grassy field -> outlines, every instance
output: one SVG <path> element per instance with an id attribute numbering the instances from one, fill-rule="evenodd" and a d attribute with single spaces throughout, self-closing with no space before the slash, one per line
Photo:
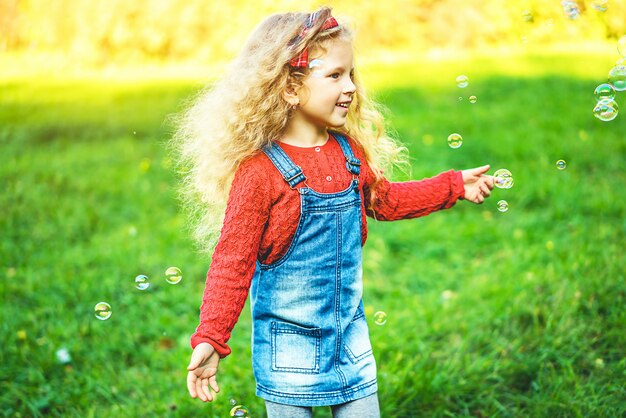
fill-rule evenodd
<path id="1" fill-rule="evenodd" d="M 453 209 L 417 220 L 386 223 L 370 221 L 370 236 L 364 250 L 365 303 L 379 372 L 379 393 L 383 417 L 617 417 L 626 415 L 626 260 L 626 212 L 624 160 L 626 153 L 626 114 L 606 124 L 592 117 L 594 87 L 604 81 L 615 57 L 579 54 L 538 55 L 464 60 L 370 65 L 363 69 L 373 94 L 390 109 L 391 122 L 412 155 L 412 174 L 397 174 L 396 180 L 431 176 L 450 168 L 463 169 L 486 163 L 512 171 L 516 186 L 507 190 L 496 189 L 488 201 L 479 206 L 460 201 Z M 171 132 L 166 120 L 201 86 L 196 79 L 52 78 L 0 78 L 0 144 L 4 161 L 0 165 L 0 296 L 0 416 L 143 417 L 228 417 L 232 399 L 249 407 L 252 417 L 264 417 L 263 402 L 255 396 L 250 357 L 250 314 L 246 306 L 232 339 L 233 354 L 221 363 L 219 379 L 222 390 L 214 404 L 204 405 L 189 398 L 185 385 L 189 335 L 194 331 L 209 258 L 196 255 L 175 197 L 176 177 L 163 143 Z M 104 322 L 94 318 L 94 305 L 102 300 L 112 305 L 112 316 Z M 165 282 L 165 270 L 172 265 L 181 268 L 184 278 L 177 286 Z M 445 138 L 454 131 L 464 135 L 460 149 L 449 149 Z M 134 287 L 137 274 L 149 275 L 151 286 L 143 292 Z M 453 81 L 460 73 L 469 76 L 470 86 L 460 90 Z M 373 313 L 382 310 L 389 316 L 385 325 L 374 325 Z M 509 212 L 499 213 L 495 204 L 500 198 L 509 201 Z M 57 351 L 66 349 L 72 362 L 59 361 Z M 554 166 L 559 158 L 568 162 L 562 172 Z M 626 110 L 626 91 L 616 97 Z M 328 411 L 319 410 L 315 417 L 329 417 Z M 477 95 L 477 103 L 470 104 L 468 95 Z"/>

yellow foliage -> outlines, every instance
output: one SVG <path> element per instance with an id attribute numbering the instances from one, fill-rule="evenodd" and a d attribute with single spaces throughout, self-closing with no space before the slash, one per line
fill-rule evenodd
<path id="1" fill-rule="evenodd" d="M 230 59 L 237 53 L 247 36 L 261 19 L 272 13 L 296 10 L 312 11 L 324 3 L 333 7 L 335 16 L 346 16 L 357 33 L 357 47 L 363 50 L 398 50 L 421 51 L 432 48 L 475 48 L 535 42 L 542 44 L 616 39 L 626 33 L 626 0 L 608 0 L 608 8 L 604 13 L 592 7 L 592 1 L 577 0 L 580 16 L 571 20 L 565 15 L 560 1 L 528 0 L 506 2 L 499 0 L 386 0 L 381 2 L 365 0 L 340 1 L 236 0 L 227 1 L 187 0 L 183 2 L 175 0 L 54 0 L 1 0 L 0 5 L 0 50 L 55 51 L 64 53 L 73 59 L 103 63 L 146 58 L 154 58 L 174 61 L 188 59 L 205 63 Z"/>

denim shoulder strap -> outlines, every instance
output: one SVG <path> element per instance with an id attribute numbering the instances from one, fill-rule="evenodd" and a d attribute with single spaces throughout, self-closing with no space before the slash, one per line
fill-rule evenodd
<path id="1" fill-rule="evenodd" d="M 272 141 L 272 144 L 264 147 L 263 151 L 268 157 L 279 171 L 291 188 L 294 188 L 299 183 L 306 180 L 301 168 L 294 163 L 280 147 L 279 145 Z"/>
<path id="2" fill-rule="evenodd" d="M 346 165 L 348 170 L 353 174 L 358 176 L 360 172 L 360 167 L 361 165 L 360 160 L 355 157 L 350 146 L 348 141 L 344 135 L 336 132 L 332 132 L 333 136 L 335 137 L 341 148 L 346 159 Z"/>

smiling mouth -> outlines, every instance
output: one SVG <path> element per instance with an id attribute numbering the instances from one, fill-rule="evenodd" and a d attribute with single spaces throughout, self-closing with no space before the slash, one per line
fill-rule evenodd
<path id="1" fill-rule="evenodd" d="M 348 109 L 350 105 L 351 102 L 345 102 L 341 103 L 337 103 L 336 107 L 337 106 Z"/>

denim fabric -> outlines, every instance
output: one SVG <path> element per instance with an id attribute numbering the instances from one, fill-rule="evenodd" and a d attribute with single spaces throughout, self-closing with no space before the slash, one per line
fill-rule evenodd
<path id="1" fill-rule="evenodd" d="M 252 348 L 253 367 L 257 385 L 257 395 L 268 401 L 297 406 L 320 406 L 341 404 L 373 394 L 377 391 L 375 364 L 362 302 L 361 207 L 358 185 L 359 161 L 354 156 L 344 136 L 335 135 L 346 157 L 346 167 L 353 173 L 353 180 L 347 189 L 338 193 L 326 194 L 319 193 L 306 186 L 306 177 L 276 143 L 263 150 L 301 199 L 301 216 L 293 241 L 283 257 L 268 266 L 258 262 L 251 288 L 251 302 L 253 321 Z"/>
<path id="2" fill-rule="evenodd" d="M 377 393 L 343 404 L 331 406 L 331 409 L 333 418 L 380 418 L 380 411 Z M 312 418 L 314 408 L 280 404 L 269 401 L 265 401 L 267 416 L 269 418 Z"/>

